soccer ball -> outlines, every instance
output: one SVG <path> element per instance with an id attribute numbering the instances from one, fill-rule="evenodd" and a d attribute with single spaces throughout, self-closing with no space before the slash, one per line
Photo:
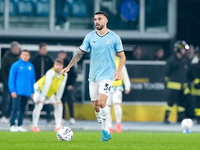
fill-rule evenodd
<path id="1" fill-rule="evenodd" d="M 73 130 L 72 132 L 71 128 L 67 127 L 62 127 L 58 130 L 57 135 L 57 137 L 59 141 L 71 141 L 73 137 Z"/>
<path id="2" fill-rule="evenodd" d="M 193 125 L 193 121 L 191 119 L 187 118 L 188 119 L 184 119 L 181 123 L 181 126 L 183 130 L 184 133 L 188 133 L 192 131 L 189 130 L 191 130 Z"/>

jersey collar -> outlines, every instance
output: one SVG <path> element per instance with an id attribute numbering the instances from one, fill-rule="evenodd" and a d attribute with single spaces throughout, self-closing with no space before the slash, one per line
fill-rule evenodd
<path id="1" fill-rule="evenodd" d="M 110 31 L 109 29 L 108 32 L 101 36 L 97 33 L 97 30 L 95 31 L 96 33 L 99 37 L 103 37 L 107 35 Z"/>

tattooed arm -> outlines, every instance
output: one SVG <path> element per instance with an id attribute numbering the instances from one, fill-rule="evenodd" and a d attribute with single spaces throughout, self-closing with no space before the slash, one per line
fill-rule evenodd
<path id="1" fill-rule="evenodd" d="M 67 67 L 62 70 L 61 74 L 65 76 L 65 74 L 69 71 L 72 66 L 73 66 L 81 59 L 85 52 L 80 50 L 76 53 L 76 54 L 72 59 L 68 65 Z"/>

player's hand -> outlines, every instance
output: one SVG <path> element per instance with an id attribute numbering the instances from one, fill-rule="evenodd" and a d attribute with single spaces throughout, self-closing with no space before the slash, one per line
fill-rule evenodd
<path id="1" fill-rule="evenodd" d="M 62 70 L 61 74 L 64 76 L 65 76 L 67 72 L 68 72 L 70 68 L 68 66 Z"/>
<path id="2" fill-rule="evenodd" d="M 129 94 L 130 92 L 130 90 L 125 90 L 125 94 Z"/>
<path id="3" fill-rule="evenodd" d="M 114 78 L 115 82 L 116 81 L 121 79 L 121 72 L 117 70 L 115 73 Z"/>
<path id="4" fill-rule="evenodd" d="M 33 99 L 34 94 L 31 94 L 31 99 Z"/>
<path id="5" fill-rule="evenodd" d="M 67 88 L 68 92 L 69 91 L 73 90 L 74 87 L 72 85 L 68 85 Z"/>
<path id="6" fill-rule="evenodd" d="M 17 96 L 16 92 L 12 92 L 11 94 L 12 98 L 17 98 Z"/>

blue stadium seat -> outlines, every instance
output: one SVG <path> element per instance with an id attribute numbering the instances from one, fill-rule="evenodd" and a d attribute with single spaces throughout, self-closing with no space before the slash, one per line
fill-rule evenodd
<path id="1" fill-rule="evenodd" d="M 49 16 L 49 7 L 50 3 L 49 5 L 50 1 L 48 0 L 37 0 L 36 5 L 36 15 L 38 16 L 45 17 Z"/>
<path id="2" fill-rule="evenodd" d="M 17 7 L 18 5 L 18 15 L 23 16 L 34 16 L 34 0 L 18 0 Z"/>
<path id="3" fill-rule="evenodd" d="M 63 13 L 64 16 L 69 16 L 70 14 L 70 6 L 66 1 L 65 6 Z"/>
<path id="4" fill-rule="evenodd" d="M 11 16 L 16 15 L 16 1 L 14 0 L 10 0 L 9 5 L 9 15 Z M 4 0 L 0 0 L 0 15 L 3 15 L 4 13 Z"/>
<path id="5" fill-rule="evenodd" d="M 88 14 L 88 7 L 86 2 L 82 1 L 76 1 L 78 2 L 74 2 L 72 5 L 72 15 L 75 17 L 86 17 Z"/>
<path id="6" fill-rule="evenodd" d="M 0 15 L 3 15 L 4 7 L 4 0 L 0 0 Z"/>

